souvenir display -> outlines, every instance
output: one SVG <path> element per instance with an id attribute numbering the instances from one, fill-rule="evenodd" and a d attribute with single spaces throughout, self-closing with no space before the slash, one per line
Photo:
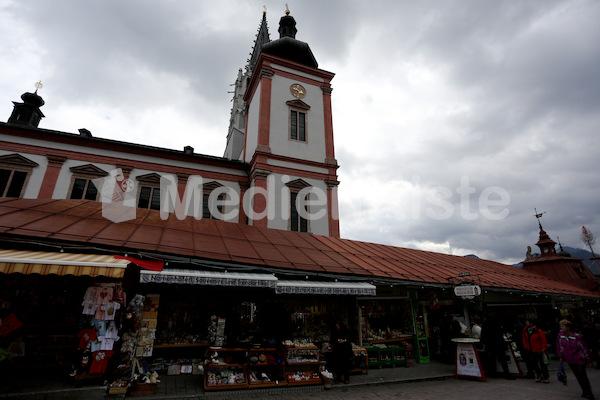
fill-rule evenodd
<path id="1" fill-rule="evenodd" d="M 90 377 L 100 376 L 106 373 L 111 358 L 115 353 L 114 349 L 115 343 L 120 340 L 119 331 L 121 313 L 120 310 L 124 307 L 125 295 L 121 285 L 110 283 L 104 283 L 88 287 L 83 297 L 81 328 L 78 334 L 78 356 L 70 375 L 76 379 L 84 379 Z"/>

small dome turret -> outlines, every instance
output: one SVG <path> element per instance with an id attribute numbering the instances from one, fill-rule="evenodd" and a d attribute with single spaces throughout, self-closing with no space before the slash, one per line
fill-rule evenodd
<path id="1" fill-rule="evenodd" d="M 36 90 L 34 93 L 26 92 L 21 97 L 24 103 L 13 102 L 14 106 L 13 111 L 8 121 L 8 123 L 28 126 L 37 128 L 41 119 L 45 117 L 40 109 L 45 103 L 41 96 L 37 95 L 37 90 L 42 87 L 42 82 L 36 82 Z"/>

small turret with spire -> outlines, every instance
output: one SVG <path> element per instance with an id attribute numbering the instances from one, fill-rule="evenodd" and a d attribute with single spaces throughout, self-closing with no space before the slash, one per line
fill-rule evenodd
<path id="1" fill-rule="evenodd" d="M 545 212 L 538 213 L 536 208 L 534 208 L 536 214 L 535 215 L 538 221 L 539 229 L 540 227 L 539 239 L 536 244 L 540 249 L 541 253 L 541 257 L 556 255 L 556 251 L 555 246 L 556 244 L 543 229 L 541 222 L 541 218 Z"/>
<path id="2" fill-rule="evenodd" d="M 280 20 L 280 25 L 278 31 L 280 35 L 280 38 L 286 37 L 290 37 L 294 39 L 297 32 L 295 19 L 291 15 L 290 17 L 290 12 L 289 8 L 286 3 L 285 16 L 282 16 Z"/>
<path id="3" fill-rule="evenodd" d="M 21 97 L 24 103 L 13 102 L 14 106 L 13 111 L 8 120 L 8 123 L 28 126 L 37 128 L 41 120 L 44 116 L 40 109 L 45 103 L 43 99 L 37 94 L 38 89 L 42 88 L 43 84 L 39 81 L 35 84 L 36 88 L 35 93 L 26 92 Z"/>

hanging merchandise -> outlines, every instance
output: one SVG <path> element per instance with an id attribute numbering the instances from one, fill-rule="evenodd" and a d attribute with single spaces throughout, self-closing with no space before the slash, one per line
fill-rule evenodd
<path id="1" fill-rule="evenodd" d="M 147 363 L 143 359 L 143 357 L 151 357 L 156 336 L 156 331 L 159 301 L 159 295 L 155 294 L 151 294 L 144 296 L 138 294 L 133 298 L 128 307 L 128 316 L 136 320 L 133 325 L 136 329 L 134 335 L 129 336 L 128 332 L 126 347 L 132 350 L 131 396 L 151 394 L 156 393 L 157 385 L 159 381 L 157 371 L 151 371 Z M 135 338 L 131 343 L 131 337 Z"/>
<path id="2" fill-rule="evenodd" d="M 209 340 L 212 346 L 222 347 L 225 340 L 225 324 L 226 318 L 218 317 L 214 314 L 211 318 L 211 322 L 208 330 L 208 334 Z"/>
<path id="3" fill-rule="evenodd" d="M 90 374 L 104 374 L 108 365 L 109 360 L 112 356 L 114 352 L 111 350 L 107 351 L 99 351 L 92 354 L 92 362 L 89 371 Z"/>
<path id="4" fill-rule="evenodd" d="M 158 318 L 159 295 L 154 295 L 150 294 L 145 297 L 140 315 L 140 319 L 137 346 L 135 354 L 136 357 L 148 357 L 152 356 L 154 343 L 156 336 L 157 316 Z"/>
<path id="5" fill-rule="evenodd" d="M 110 283 L 88 287 L 83 297 L 82 314 L 85 318 L 82 322 L 82 328 L 78 334 L 79 342 L 78 346 L 79 352 L 79 361 L 75 362 L 73 370 L 70 375 L 78 379 L 92 378 L 105 373 L 110 359 L 114 353 L 113 349 L 115 342 L 119 341 L 118 328 L 118 310 L 122 308 L 125 295 L 121 285 Z M 115 292 L 119 294 L 118 298 L 114 297 Z"/>

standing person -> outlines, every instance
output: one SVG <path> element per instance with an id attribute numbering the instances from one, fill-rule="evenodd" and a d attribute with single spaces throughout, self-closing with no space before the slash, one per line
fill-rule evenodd
<path id="1" fill-rule="evenodd" d="M 523 342 L 523 332 L 525 325 L 520 318 L 513 327 L 513 339 L 516 344 L 521 355 L 521 359 L 524 361 L 526 368 L 526 373 L 524 377 L 526 379 L 531 379 L 535 378 L 531 361 L 529 357 L 529 353 L 524 349 Z"/>
<path id="2" fill-rule="evenodd" d="M 547 340 L 543 331 L 536 327 L 535 323 L 529 318 L 527 318 L 525 324 L 522 335 L 523 341 L 523 347 L 529 358 L 531 366 L 536 376 L 536 382 L 549 383 L 549 375 L 547 366 L 543 361 L 543 354 L 547 349 Z"/>
<path id="3" fill-rule="evenodd" d="M 336 323 L 331 335 L 330 340 L 333 350 L 333 365 L 335 376 L 335 383 L 339 383 L 342 377 L 343 377 L 345 385 L 349 383 L 349 371 L 353 355 L 351 342 L 349 337 L 349 333 L 343 322 L 340 321 Z"/>
<path id="4" fill-rule="evenodd" d="M 557 354 L 561 362 L 566 361 L 577 380 L 583 392 L 582 397 L 589 399 L 594 399 L 590 383 L 586 371 L 586 364 L 591 365 L 590 353 L 588 348 L 583 339 L 582 335 L 572 332 L 572 323 L 565 319 L 560 321 L 560 327 L 561 331 L 557 337 Z"/>
<path id="5" fill-rule="evenodd" d="M 481 331 L 481 342 L 485 350 L 486 356 L 485 360 L 486 372 L 492 377 L 496 375 L 496 361 L 500 362 L 502 367 L 505 379 L 516 379 L 516 377 L 510 374 L 506 357 L 507 344 L 503 336 L 502 329 L 496 322 L 494 318 L 486 318 Z"/>

